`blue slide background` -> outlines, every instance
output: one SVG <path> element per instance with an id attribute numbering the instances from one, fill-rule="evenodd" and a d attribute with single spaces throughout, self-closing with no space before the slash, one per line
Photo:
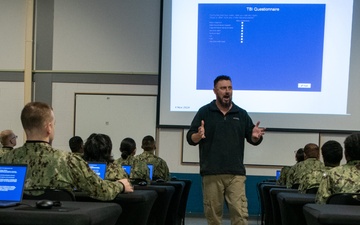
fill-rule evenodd
<path id="1" fill-rule="evenodd" d="M 199 4 L 197 73 L 197 89 L 208 90 L 213 88 L 213 79 L 217 76 L 222 74 L 229 75 L 232 79 L 234 90 L 312 91 L 321 92 L 322 67 L 325 15 L 325 4 Z M 248 11 L 246 7 L 269 8 L 280 8 L 279 12 L 267 11 Z M 298 88 L 298 83 L 304 83 L 311 84 L 311 88 Z M 243 33 L 241 29 L 241 22 L 244 22 Z M 243 43 L 241 43 L 241 32 L 243 35 Z"/>

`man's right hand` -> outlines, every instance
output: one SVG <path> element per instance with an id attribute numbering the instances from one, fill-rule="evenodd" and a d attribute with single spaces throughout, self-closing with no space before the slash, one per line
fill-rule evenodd
<path id="1" fill-rule="evenodd" d="M 197 133 L 193 133 L 191 137 L 192 141 L 195 143 L 199 143 L 201 139 L 207 138 L 205 136 L 204 119 L 203 121 L 202 119 L 201 124 L 198 128 L 198 132 Z"/>
<path id="2" fill-rule="evenodd" d="M 203 139 L 205 138 L 205 131 L 204 124 L 204 120 L 202 120 L 201 123 L 200 127 L 198 127 L 198 133 L 202 140 Z"/>
<path id="3" fill-rule="evenodd" d="M 123 184 L 124 188 L 124 193 L 129 193 L 134 191 L 134 189 L 132 185 L 129 180 L 130 179 L 124 178 L 126 179 L 122 179 L 118 181 L 121 182 Z"/>

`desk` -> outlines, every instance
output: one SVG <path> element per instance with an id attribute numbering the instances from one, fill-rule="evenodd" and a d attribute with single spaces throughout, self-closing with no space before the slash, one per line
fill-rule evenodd
<path id="1" fill-rule="evenodd" d="M 181 181 L 168 181 L 166 182 L 152 182 L 151 185 L 166 186 L 171 186 L 175 188 L 175 191 L 171 199 L 167 215 L 165 224 L 170 225 L 177 225 L 181 224 L 181 219 L 179 213 L 180 205 L 185 185 L 185 182 Z"/>
<path id="2" fill-rule="evenodd" d="M 284 186 L 285 187 L 279 188 L 271 188 L 270 191 L 270 196 L 273 213 L 273 224 L 276 225 L 282 225 L 280 209 L 279 202 L 278 204 L 277 196 L 279 193 L 290 192 L 294 193 L 298 193 L 298 190 L 296 189 L 289 189 Z"/>
<path id="3" fill-rule="evenodd" d="M 139 190 L 154 190 L 156 191 L 158 196 L 155 201 L 151 209 L 147 223 L 147 225 L 164 225 L 166 224 L 166 220 L 167 214 L 172 197 L 175 192 L 175 188 L 171 186 L 159 186 L 155 185 L 141 186 L 135 185 L 134 188 L 135 192 Z"/>
<path id="4" fill-rule="evenodd" d="M 27 205 L 21 205 L 14 207 L 0 208 L 0 225 L 70 225 L 90 225 L 115 224 L 122 212 L 122 207 L 115 203 L 106 203 L 84 202 L 63 201 L 62 204 L 61 209 L 68 209 L 68 211 L 59 211 L 59 207 L 54 207 L 51 209 L 37 209 L 35 205 L 36 200 L 24 200 L 22 203 Z M 30 209 L 29 205 L 35 207 Z"/>
<path id="5" fill-rule="evenodd" d="M 303 206 L 308 203 L 315 203 L 315 194 L 305 194 L 301 193 L 285 192 L 281 192 L 277 194 L 277 195 L 281 216 L 282 225 L 302 225 L 306 224 L 305 218 L 303 214 Z"/>
<path id="6" fill-rule="evenodd" d="M 155 190 L 135 190 L 134 192 L 128 193 L 118 194 L 116 198 L 110 202 L 116 203 L 120 205 L 122 209 L 122 213 L 118 220 L 117 225 L 146 225 L 150 213 L 153 205 L 158 195 Z M 76 201 L 83 202 L 99 202 L 99 200 L 94 199 L 90 197 L 86 194 L 82 192 L 75 192 Z M 101 202 L 104 203 L 108 203 L 111 201 Z"/>
<path id="7" fill-rule="evenodd" d="M 316 204 L 306 204 L 303 208 L 303 212 L 306 219 L 307 225 L 355 225 L 360 224 L 360 206 L 346 205 L 338 205 L 328 204 L 324 205 Z"/>
<path id="8" fill-rule="evenodd" d="M 271 203 L 270 193 L 270 189 L 275 188 L 282 188 L 286 189 L 286 186 L 278 185 L 275 183 L 261 183 L 259 188 L 260 190 L 260 194 L 261 202 L 263 205 L 263 210 L 264 215 L 262 216 L 266 225 L 274 225 L 273 222 L 273 209 Z"/>

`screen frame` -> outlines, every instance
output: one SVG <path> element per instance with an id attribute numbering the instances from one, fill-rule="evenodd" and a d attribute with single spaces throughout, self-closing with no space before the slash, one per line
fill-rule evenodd
<path id="1" fill-rule="evenodd" d="M 360 119 L 356 119 L 358 114 L 360 118 L 360 104 L 355 104 L 357 96 L 360 96 L 360 90 L 356 87 L 360 82 L 360 77 L 355 75 L 360 71 L 360 67 L 357 62 L 360 61 L 359 38 L 360 40 L 360 29 L 356 27 L 358 24 L 360 9 L 360 3 L 354 0 L 353 5 L 351 47 L 349 74 L 349 91 L 347 111 L 351 113 L 353 118 L 349 119 L 342 115 L 334 117 L 333 115 L 318 115 L 296 114 L 250 113 L 249 114 L 254 122 L 260 121 L 268 131 L 283 131 L 306 132 L 342 133 L 351 133 L 360 130 Z M 170 98 L 168 94 L 170 90 L 163 90 L 170 87 L 170 77 L 165 74 L 169 73 L 168 68 L 164 67 L 164 63 L 171 58 L 171 52 L 164 50 L 165 46 L 171 38 L 171 34 L 164 31 L 170 30 L 171 21 L 165 19 L 170 17 L 170 12 L 165 10 L 172 1 L 167 0 L 162 0 L 161 30 L 160 61 L 159 69 L 160 73 L 158 90 L 157 127 L 162 128 L 188 128 L 196 112 L 171 112 L 169 117 L 164 119 L 164 108 L 169 107 Z M 187 123 L 173 123 L 168 121 L 170 117 L 184 117 Z M 277 123 L 286 125 L 277 126 Z M 302 124 L 301 121 L 308 121 Z M 272 123 L 269 125 L 268 121 Z M 163 104 L 169 104 L 166 106 Z"/>

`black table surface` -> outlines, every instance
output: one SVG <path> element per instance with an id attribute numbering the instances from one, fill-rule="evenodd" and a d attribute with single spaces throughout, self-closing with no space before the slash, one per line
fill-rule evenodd
<path id="1" fill-rule="evenodd" d="M 21 204 L 14 207 L 0 208 L 0 225 L 51 225 L 97 225 L 104 224 L 108 225 L 115 224 L 122 212 L 121 205 L 114 203 L 80 202 L 70 201 L 62 201 L 60 207 L 53 207 L 50 209 L 40 209 L 36 208 L 36 200 L 23 200 Z"/>
<path id="2" fill-rule="evenodd" d="M 356 224 L 356 225 L 360 224 L 360 206 L 348 205 L 344 205 L 322 204 L 306 204 L 303 208 L 303 212 L 307 221 L 311 222 L 310 224 L 338 225 L 347 225 Z"/>

